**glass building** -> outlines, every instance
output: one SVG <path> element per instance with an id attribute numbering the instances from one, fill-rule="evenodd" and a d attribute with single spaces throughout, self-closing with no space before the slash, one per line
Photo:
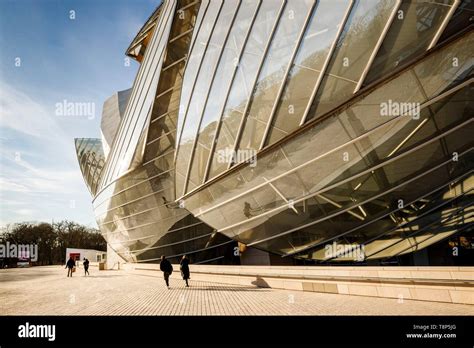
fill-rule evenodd
<path id="1" fill-rule="evenodd" d="M 77 140 L 76 145 L 82 172 L 94 198 L 93 203 L 98 225 L 111 248 L 130 262 L 157 262 L 162 253 L 175 261 L 186 253 L 194 263 L 235 263 L 236 250 L 260 249 L 285 260 L 306 260 L 314 262 L 341 262 L 389 259 L 421 249 L 460 233 L 471 234 L 474 226 L 473 125 L 474 7 L 473 0 L 166 0 L 161 3 L 127 49 L 127 55 L 141 64 L 132 89 L 123 97 L 118 96 L 112 106 L 104 107 L 102 125 L 103 151 L 98 140 Z M 90 159 L 101 156 L 100 164 Z"/>

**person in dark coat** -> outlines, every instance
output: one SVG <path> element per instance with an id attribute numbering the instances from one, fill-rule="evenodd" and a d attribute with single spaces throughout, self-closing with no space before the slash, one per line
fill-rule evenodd
<path id="1" fill-rule="evenodd" d="M 180 267 L 181 273 L 183 280 L 185 280 L 186 283 L 186 287 L 189 287 L 188 280 L 189 279 L 190 279 L 189 260 L 186 255 L 183 255 L 183 256 L 180 262 Z"/>
<path id="2" fill-rule="evenodd" d="M 75 266 L 75 262 L 71 256 L 69 260 L 68 260 L 65 268 L 68 268 L 68 272 L 67 277 L 72 277 L 73 269 Z"/>
<path id="3" fill-rule="evenodd" d="M 89 260 L 86 258 L 84 258 L 83 264 L 84 268 L 85 276 L 88 275 L 89 275 L 88 269 L 89 267 Z"/>
<path id="4" fill-rule="evenodd" d="M 161 258 L 160 266 L 160 270 L 163 272 L 165 281 L 168 288 L 169 290 L 169 276 L 172 274 L 173 268 L 170 262 L 166 259 L 164 255 L 162 255 Z"/>

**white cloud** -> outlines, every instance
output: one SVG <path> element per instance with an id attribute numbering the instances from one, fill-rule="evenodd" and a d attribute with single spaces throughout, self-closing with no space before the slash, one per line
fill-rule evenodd
<path id="1" fill-rule="evenodd" d="M 34 210 L 30 209 L 18 209 L 17 208 L 16 213 L 20 215 L 31 216 L 34 212 Z"/>
<path id="2" fill-rule="evenodd" d="M 59 140 L 64 138 L 61 129 L 56 123 L 53 116 L 48 114 L 44 106 L 31 98 L 26 94 L 16 89 L 5 83 L 0 81 L 0 95 L 2 96 L 0 112 L 0 127 L 9 128 L 21 133 L 37 137 L 57 137 Z"/>
<path id="3" fill-rule="evenodd" d="M 91 200 L 84 182 L 77 162 L 73 138 L 61 129 L 55 115 L 47 112 L 47 106 L 17 90 L 5 83 L 0 82 L 1 103 L 0 118 L 0 128 L 3 133 L 0 142 L 0 224 L 24 221 L 49 221 L 53 219 L 68 219 L 90 223 L 93 219 L 92 211 L 87 209 L 91 204 Z M 75 201 L 75 205 L 80 209 L 71 209 L 70 204 L 71 199 Z"/>
<path id="4" fill-rule="evenodd" d="M 2 191 L 19 192 L 28 192 L 29 190 L 25 185 L 16 183 L 11 181 L 6 178 L 2 177 L 0 177 L 0 186 Z M 6 203 L 5 201 L 2 203 Z"/>
<path id="5" fill-rule="evenodd" d="M 2 169 L 0 180 L 1 190 L 7 192 L 40 193 L 52 193 L 71 194 L 81 192 L 84 188 L 81 182 L 82 178 L 78 168 L 73 168 L 66 170 L 48 169 L 44 169 L 36 167 L 23 160 L 18 161 L 10 161 L 11 164 Z"/>

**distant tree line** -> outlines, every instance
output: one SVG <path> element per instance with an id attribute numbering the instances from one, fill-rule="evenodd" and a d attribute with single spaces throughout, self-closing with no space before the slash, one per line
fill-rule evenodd
<path id="1" fill-rule="evenodd" d="M 38 261 L 33 264 L 37 265 L 45 265 L 64 264 L 65 260 L 66 248 L 94 249 L 101 251 L 106 251 L 106 242 L 100 233 L 98 229 L 92 228 L 70 221 L 64 220 L 64 221 L 52 223 L 17 223 L 8 225 L 0 230 L 0 244 L 6 245 L 7 242 L 17 244 L 34 244 L 38 245 Z"/>

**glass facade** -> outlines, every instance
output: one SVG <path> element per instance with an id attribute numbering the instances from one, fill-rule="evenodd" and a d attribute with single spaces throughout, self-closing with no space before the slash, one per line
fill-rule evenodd
<path id="1" fill-rule="evenodd" d="M 327 253 L 328 242 L 343 246 L 345 251 L 363 245 L 366 258 L 381 259 L 409 253 L 473 227 L 473 93 L 474 33 L 462 31 L 471 2 L 452 0 L 233 0 L 181 1 L 165 0 L 153 18 L 155 25 L 146 24 L 133 44 L 145 46 L 139 71 L 108 156 L 94 180 L 94 208 L 100 228 L 111 247 L 127 260 L 135 262 L 156 262 L 162 253 L 174 259 L 188 253 L 193 262 L 230 262 L 237 242 L 286 257 L 328 262 L 354 260 L 353 255 Z"/>
<path id="2" fill-rule="evenodd" d="M 472 139 L 465 134 L 473 131 L 472 112 L 472 49 L 463 49 L 472 45 L 473 35 L 469 33 L 410 65 L 386 81 L 379 79 L 380 83 L 365 93 L 352 96 L 364 69 L 364 64 L 351 71 L 351 89 L 339 89 L 334 75 L 342 76 L 340 71 L 333 70 L 334 62 L 340 62 L 339 52 L 344 49 L 355 57 L 360 52 L 363 62 L 369 61 L 370 49 L 343 48 L 341 44 L 362 21 L 365 27 L 370 18 L 383 18 L 370 13 L 370 9 L 385 14 L 384 20 L 357 34 L 386 31 L 385 38 L 391 39 L 390 27 L 383 26 L 400 7 L 395 7 L 393 2 L 360 7 L 361 3 L 345 4 L 350 7 L 350 14 L 344 19 L 344 10 L 339 13 L 345 29 L 331 36 L 337 43 L 327 64 L 325 76 L 308 111 L 306 122 L 315 126 L 303 126 L 302 130 L 257 153 L 253 162 L 243 163 L 207 183 L 183 196 L 186 208 L 198 218 L 214 227 L 218 231 L 242 243 L 286 256 L 323 260 L 315 250 L 320 245 L 323 256 L 325 243 L 332 240 L 342 244 L 357 243 L 371 248 L 385 238 L 384 234 L 374 241 L 369 238 L 351 238 L 361 233 L 357 226 L 369 237 L 372 229 L 381 232 L 381 227 L 398 229 L 400 224 L 408 219 L 413 220 L 434 206 L 430 204 L 420 204 L 415 198 L 436 202 L 435 197 L 425 195 L 435 188 L 444 189 L 464 175 L 461 196 L 456 202 L 472 204 L 471 180 L 472 156 Z M 404 243 L 427 245 L 438 240 L 434 231 L 429 228 L 427 234 L 421 233 L 423 241 L 408 238 Z M 319 109 L 327 89 L 337 92 L 337 98 L 329 97 L 331 114 Z M 424 206 L 424 210 L 412 208 L 411 217 L 399 217 L 408 213 L 406 208 L 396 209 L 398 202 Z M 317 77 L 307 74 L 299 80 L 305 86 L 304 80 L 317 84 Z M 345 99 L 349 100 L 343 111 L 338 111 L 338 104 Z M 364 43 L 374 48 L 378 36 Z M 463 224 L 452 224 L 456 226 L 470 226 L 472 219 L 465 219 Z M 388 255 L 381 252 L 368 256 L 378 258 Z M 300 95 L 305 102 L 309 99 L 307 90 Z M 457 213 L 465 218 L 471 216 L 461 209 Z M 326 78 L 335 80 L 331 88 L 325 82 Z M 436 211 L 437 223 L 445 212 Z M 462 156 L 453 161 L 453 152 Z M 357 45 L 355 38 L 346 45 Z M 318 123 L 321 114 L 328 114 Z M 298 98 L 297 90 L 291 97 Z M 387 244 L 398 240 L 393 237 Z M 312 27 L 310 20 L 306 32 Z M 375 53 L 373 62 L 379 61 Z M 428 220 L 420 218 L 421 224 Z M 299 122 L 290 123 L 296 127 Z"/>
<path id="3" fill-rule="evenodd" d="M 228 263 L 232 258 L 232 250 L 236 243 L 194 217 L 175 202 L 174 169 L 174 156 L 180 99 L 182 90 L 184 70 L 187 66 L 187 53 L 191 45 L 198 45 L 198 41 L 193 42 L 194 26 L 200 26 L 198 15 L 201 5 L 201 1 L 164 1 L 155 17 L 155 26 L 145 26 L 147 33 L 139 33 L 148 44 L 141 61 L 141 66 L 107 161 L 107 171 L 101 178 L 101 186 L 94 198 L 93 205 L 99 227 L 104 237 L 112 248 L 128 262 L 159 262 L 159 257 L 164 254 L 173 262 L 177 262 L 182 255 L 187 254 L 193 263 Z M 126 156 L 126 145 L 132 154 L 130 167 L 118 168 Z M 149 107 L 142 94 L 149 94 L 153 97 Z"/>
<path id="4" fill-rule="evenodd" d="M 87 187 L 92 195 L 96 195 L 98 188 L 98 184 L 101 177 L 105 162 L 105 156 L 103 150 L 103 145 L 101 139 L 85 138 L 75 139 L 75 144 L 76 152 L 80 168 Z"/>

